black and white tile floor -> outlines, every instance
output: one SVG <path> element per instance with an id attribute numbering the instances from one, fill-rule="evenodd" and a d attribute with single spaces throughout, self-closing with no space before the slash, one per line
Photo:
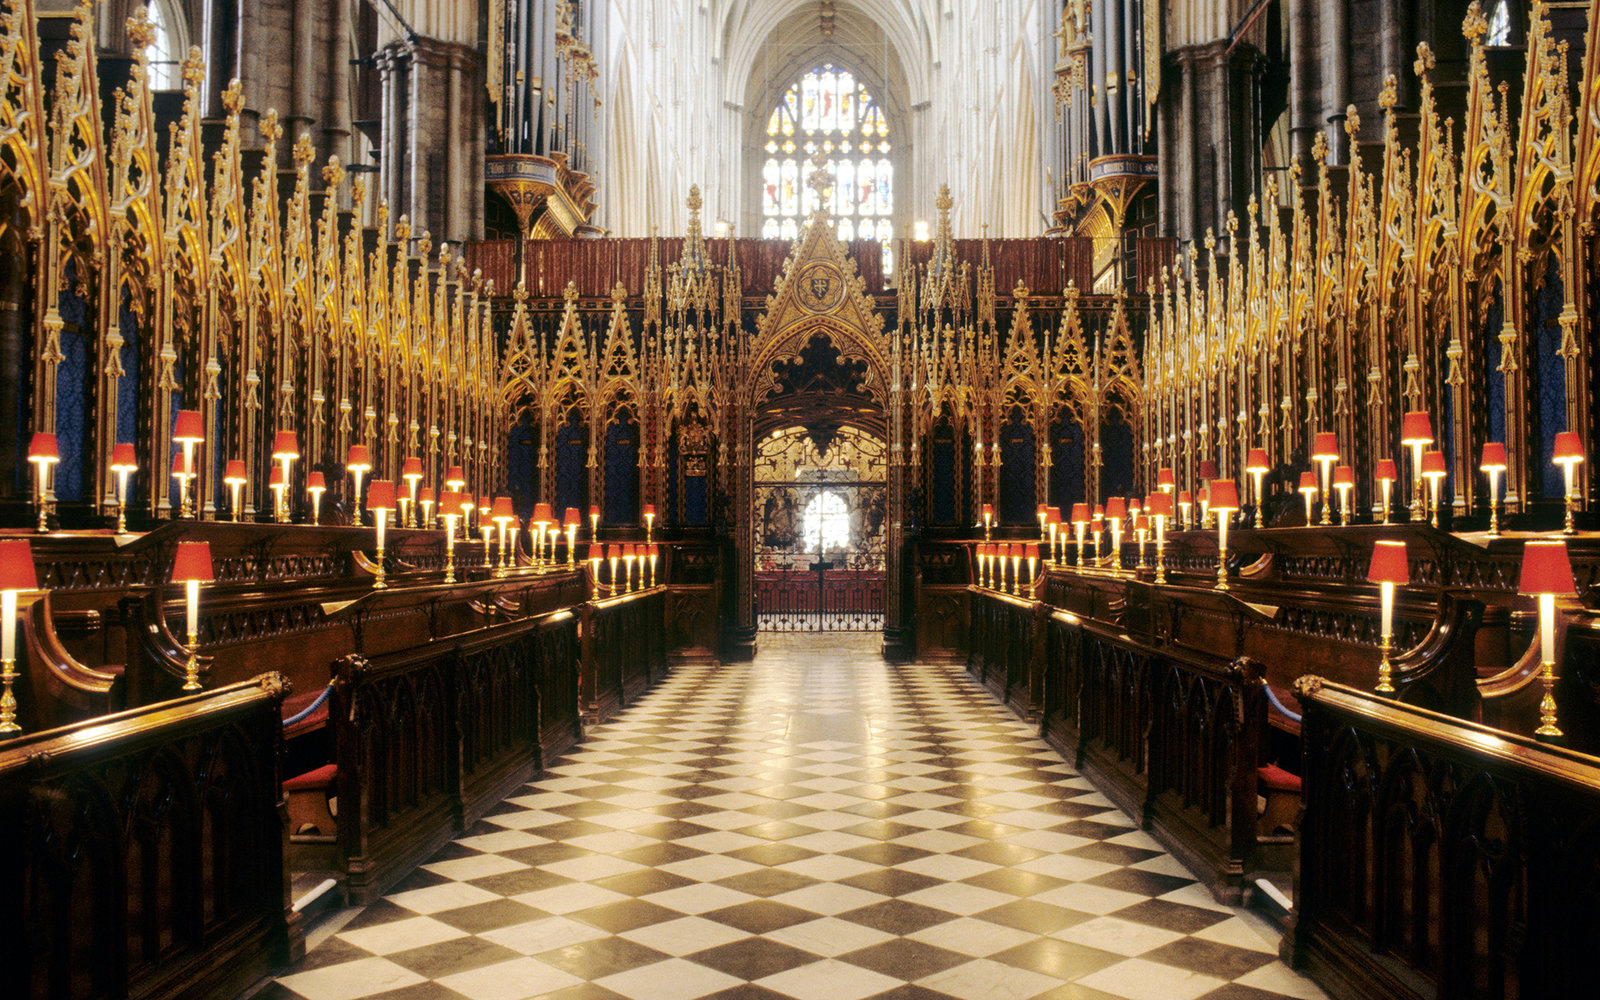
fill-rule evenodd
<path id="1" fill-rule="evenodd" d="M 303 964 L 257 995 L 268 999 L 635 1000 L 865 1000 L 1053 998 L 1148 1000 L 1322 998 L 1317 987 L 1276 960 L 1274 937 L 1259 918 L 1223 906 L 1048 747 L 954 666 L 888 666 L 877 656 L 875 635 L 765 637 L 756 663 L 683 668 L 580 746 L 396 887 L 314 945 Z"/>

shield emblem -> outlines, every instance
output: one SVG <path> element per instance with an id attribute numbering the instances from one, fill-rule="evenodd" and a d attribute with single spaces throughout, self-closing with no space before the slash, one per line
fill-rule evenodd
<path id="1" fill-rule="evenodd" d="M 828 293 L 830 285 L 830 278 L 825 276 L 817 276 L 815 275 L 810 278 L 810 290 L 814 299 L 819 301 L 825 299 Z"/>

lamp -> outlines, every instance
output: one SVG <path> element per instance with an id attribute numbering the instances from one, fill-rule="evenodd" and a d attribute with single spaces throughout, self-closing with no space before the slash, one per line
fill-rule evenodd
<path id="1" fill-rule="evenodd" d="M 1071 515 L 1072 523 L 1075 529 L 1077 549 L 1076 565 L 1082 566 L 1084 562 L 1084 544 L 1086 527 L 1090 520 L 1089 508 L 1086 503 L 1077 503 L 1072 506 Z"/>
<path id="2" fill-rule="evenodd" d="M 455 506 L 460 510 L 463 541 L 464 544 L 470 542 L 470 531 L 471 515 L 477 507 L 471 495 L 463 491 L 457 491 L 454 495 L 456 501 Z"/>
<path id="3" fill-rule="evenodd" d="M 600 545 L 592 543 L 588 546 L 587 559 L 591 567 L 592 584 L 594 600 L 600 600 L 600 567 L 603 560 L 603 551 Z"/>
<path id="4" fill-rule="evenodd" d="M 269 479 L 268 486 L 274 497 L 274 508 L 286 503 L 287 489 L 284 477 L 284 469 L 280 466 L 274 466 L 269 473 Z"/>
<path id="5" fill-rule="evenodd" d="M 1301 473 L 1299 480 L 1299 490 L 1303 495 L 1305 500 L 1306 522 L 1308 526 L 1315 523 L 1313 515 L 1316 497 L 1319 489 L 1316 473 L 1306 470 Z"/>
<path id="6" fill-rule="evenodd" d="M 655 543 L 651 543 L 647 545 L 647 552 L 650 570 L 649 585 L 652 589 L 655 585 L 659 552 L 659 546 Z"/>
<path id="7" fill-rule="evenodd" d="M 389 480 L 374 480 L 368 485 L 367 504 L 374 517 L 376 536 L 376 544 L 374 589 L 384 589 L 388 586 L 385 580 L 385 539 L 386 525 L 389 514 L 395 507 L 395 494 L 393 482 Z"/>
<path id="8" fill-rule="evenodd" d="M 1178 493 L 1177 505 L 1180 511 L 1179 525 L 1180 529 L 1187 529 L 1192 526 L 1191 519 L 1193 500 L 1190 491 L 1184 490 Z"/>
<path id="9" fill-rule="evenodd" d="M 984 503 L 981 509 L 981 519 L 983 521 L 986 541 L 990 538 L 991 524 L 994 516 L 993 505 L 988 503 Z"/>
<path id="10" fill-rule="evenodd" d="M 361 510 L 362 480 L 372 467 L 369 449 L 365 444 L 352 444 L 348 450 L 347 469 L 353 478 L 354 486 L 353 498 L 354 508 L 352 525 L 360 525 L 362 520 Z"/>
<path id="11" fill-rule="evenodd" d="M 445 479 L 446 489 L 452 493 L 461 493 L 467 480 L 461 466 L 452 466 L 447 469 Z"/>
<path id="12" fill-rule="evenodd" d="M 1564 431 L 1556 435 L 1553 451 L 1553 462 L 1563 467 L 1565 483 L 1564 505 L 1565 509 L 1563 534 L 1575 534 L 1574 513 L 1577 490 L 1576 475 L 1576 466 L 1585 460 L 1581 442 L 1577 433 L 1572 431 Z"/>
<path id="13" fill-rule="evenodd" d="M 1374 475 L 1379 485 L 1380 489 L 1382 508 L 1382 523 L 1389 524 L 1393 484 L 1399 478 L 1395 462 L 1391 459 L 1384 458 L 1376 462 Z"/>
<path id="14" fill-rule="evenodd" d="M 610 591 L 614 593 L 618 592 L 616 581 L 618 563 L 621 557 L 620 546 L 613 544 L 607 547 L 607 560 L 609 564 L 610 572 Z"/>
<path id="15" fill-rule="evenodd" d="M 427 529 L 431 528 L 433 523 L 433 508 L 436 502 L 434 489 L 430 487 L 421 487 L 418 496 L 418 505 L 420 509 L 420 527 Z"/>
<path id="16" fill-rule="evenodd" d="M 1109 497 L 1105 505 L 1105 515 L 1107 519 L 1112 539 L 1112 568 L 1120 572 L 1122 555 L 1121 546 L 1122 519 L 1127 515 L 1126 501 L 1121 497 Z"/>
<path id="17" fill-rule="evenodd" d="M 565 530 L 567 545 L 565 556 L 565 563 L 569 565 L 575 562 L 575 553 L 576 535 L 581 522 L 578 509 L 574 507 L 569 507 L 564 511 L 563 526 Z"/>
<path id="18" fill-rule="evenodd" d="M 190 507 L 189 503 L 188 482 L 190 476 L 181 453 L 174 453 L 170 476 L 177 481 L 180 501 L 179 506 L 180 516 L 189 516 Z"/>
<path id="19" fill-rule="evenodd" d="M 1036 514 L 1039 523 L 1041 535 L 1041 544 L 1047 543 L 1048 537 L 1048 515 L 1049 507 L 1045 504 L 1038 504 Z"/>
<path id="20" fill-rule="evenodd" d="M 1570 561 L 1565 541 L 1530 541 L 1524 546 L 1519 593 L 1538 596 L 1539 606 L 1541 671 L 1544 693 L 1540 703 L 1541 724 L 1535 731 L 1535 737 L 1554 738 L 1564 735 L 1557 725 L 1557 708 L 1553 693 L 1555 678 L 1555 598 L 1559 596 L 1574 597 L 1576 593 Z"/>
<path id="21" fill-rule="evenodd" d="M 1499 478 L 1508 468 L 1507 456 L 1504 444 L 1499 442 L 1485 442 L 1482 451 L 1480 469 L 1487 474 L 1489 481 L 1489 500 L 1490 517 L 1488 533 L 1497 536 L 1500 532 L 1498 517 L 1499 499 Z"/>
<path id="22" fill-rule="evenodd" d="M 516 522 L 516 516 L 512 508 L 512 503 L 510 497 L 502 495 L 494 499 L 490 516 L 499 529 L 500 566 L 492 574 L 497 577 L 504 577 L 508 575 L 507 522 Z"/>
<path id="23" fill-rule="evenodd" d="M 1423 457 L 1422 474 L 1429 482 L 1432 509 L 1431 516 L 1432 527 L 1440 527 L 1440 514 L 1442 482 L 1448 471 L 1442 451 L 1428 450 Z"/>
<path id="24" fill-rule="evenodd" d="M 127 532 L 126 514 L 128 495 L 128 477 L 138 469 L 135 451 L 135 446 L 131 443 L 117 443 L 113 448 L 110 467 L 117 477 L 118 518 L 115 532 L 119 534 Z"/>
<path id="25" fill-rule="evenodd" d="M 1157 475 L 1157 486 L 1159 491 L 1171 494 L 1175 489 L 1176 483 L 1174 471 L 1171 467 L 1163 467 L 1158 470 Z"/>
<path id="26" fill-rule="evenodd" d="M 1137 541 L 1138 558 L 1137 569 L 1143 569 L 1147 567 L 1145 556 L 1148 527 L 1148 522 L 1142 513 L 1134 513 L 1132 522 Z"/>
<path id="27" fill-rule="evenodd" d="M 1322 487 L 1324 499 L 1320 524 L 1331 525 L 1330 506 L 1329 498 L 1331 493 L 1330 471 L 1339 458 L 1337 435 L 1331 432 L 1318 432 L 1314 437 L 1314 442 L 1312 458 L 1320 467 L 1319 483 Z"/>
<path id="28" fill-rule="evenodd" d="M 1160 492 L 1149 496 L 1147 503 L 1147 512 L 1155 525 L 1155 582 L 1163 585 L 1166 581 L 1164 562 L 1164 538 L 1166 521 L 1172 517 L 1174 504 L 1171 493 Z"/>
<path id="29" fill-rule="evenodd" d="M 446 490 L 439 498 L 440 518 L 444 523 L 447 558 L 444 583 L 452 583 L 456 581 L 453 558 L 454 546 L 455 518 L 463 516 L 461 494 L 453 490 Z"/>
<path id="30" fill-rule="evenodd" d="M 223 482 L 230 487 L 230 507 L 232 514 L 232 520 L 237 523 L 240 519 L 241 493 L 243 487 L 247 481 L 244 461 L 237 459 L 227 461 Z"/>
<path id="31" fill-rule="evenodd" d="M 1351 518 L 1350 493 L 1355 484 L 1354 471 L 1352 467 L 1347 465 L 1339 465 L 1333 471 L 1332 486 L 1338 491 L 1341 522 L 1342 526 L 1349 526 Z"/>
<path id="32" fill-rule="evenodd" d="M 38 518 L 37 531 L 42 532 L 48 531 L 47 521 L 50 504 L 53 499 L 50 484 L 50 468 L 60 460 L 56 434 L 37 431 L 32 437 L 28 453 L 28 461 L 34 465 L 36 470 L 36 502 Z"/>
<path id="33" fill-rule="evenodd" d="M 272 459 L 279 464 L 282 471 L 283 491 L 275 497 L 274 519 L 279 522 L 288 522 L 290 518 L 286 501 L 288 486 L 291 480 L 291 463 L 300 457 L 296 433 L 292 431 L 278 431 L 275 436 L 272 452 Z"/>
<path id="34" fill-rule="evenodd" d="M 0 540 L 0 734 L 18 733 L 22 730 L 17 721 L 17 702 L 12 690 L 17 675 L 15 671 L 15 636 L 17 620 L 18 591 L 38 589 L 30 543 L 25 538 Z"/>
<path id="35" fill-rule="evenodd" d="M 408 510 L 402 513 L 402 521 L 409 527 L 417 527 L 416 514 L 420 482 L 424 475 L 420 459 L 415 457 L 406 458 L 402 466 L 401 478 L 405 480 L 408 486 Z"/>
<path id="36" fill-rule="evenodd" d="M 180 444 L 182 452 L 184 484 L 188 478 L 196 478 L 195 449 L 204 441 L 203 421 L 199 411 L 191 410 L 179 410 L 176 415 L 173 436 L 173 440 Z M 188 518 L 194 516 L 190 493 L 184 489 L 180 494 L 180 517 Z"/>
<path id="37" fill-rule="evenodd" d="M 180 541 L 177 546 L 171 579 L 185 584 L 187 637 L 184 691 L 196 691 L 201 689 L 197 656 L 199 617 L 199 584 L 214 581 L 213 566 L 208 541 Z"/>
<path id="38" fill-rule="evenodd" d="M 646 538 L 647 544 L 650 540 L 654 521 L 656 514 L 656 507 L 652 504 L 648 504 L 643 507 L 643 516 L 645 521 L 646 531 Z"/>
<path id="39" fill-rule="evenodd" d="M 535 505 L 533 514 L 530 520 L 535 527 L 537 532 L 534 548 L 535 563 L 542 563 L 543 544 L 547 526 L 552 525 L 554 521 L 551 505 L 546 502 L 540 502 Z"/>
<path id="40" fill-rule="evenodd" d="M 1396 692 L 1392 682 L 1392 668 L 1390 658 L 1393 630 L 1393 609 L 1395 586 L 1410 583 L 1406 546 L 1403 541 L 1383 539 L 1376 541 L 1367 579 L 1380 585 L 1381 607 L 1381 634 L 1380 645 L 1381 655 L 1376 693 L 1387 696 Z"/>
<path id="41" fill-rule="evenodd" d="M 1265 448 L 1251 448 L 1248 454 L 1245 465 L 1245 471 L 1252 476 L 1255 505 L 1254 525 L 1258 528 L 1264 527 L 1263 479 L 1265 475 L 1270 469 L 1270 463 Z"/>
<path id="42" fill-rule="evenodd" d="M 1136 496 L 1129 496 L 1126 501 L 1128 514 L 1130 525 L 1130 530 L 1133 530 L 1133 523 L 1137 520 L 1141 510 L 1142 502 L 1140 498 Z"/>
<path id="43" fill-rule="evenodd" d="M 1049 540 L 1049 548 L 1046 561 L 1054 563 L 1060 561 L 1059 545 L 1062 534 L 1061 527 L 1061 512 L 1059 507 L 1052 506 L 1047 508 L 1047 524 Z"/>
<path id="44" fill-rule="evenodd" d="M 1199 462 L 1197 473 L 1202 487 L 1198 498 L 1200 505 L 1200 527 L 1205 528 L 1210 526 L 1209 496 L 1206 486 L 1220 475 L 1216 460 L 1206 459 Z"/>
<path id="45" fill-rule="evenodd" d="M 320 520 L 320 500 L 327 488 L 324 473 L 316 469 L 308 473 L 307 482 L 307 491 L 311 499 L 312 515 L 312 525 L 318 525 Z"/>
<path id="46" fill-rule="evenodd" d="M 598 525 L 601 515 L 599 505 L 591 505 L 588 511 L 588 515 L 591 522 L 591 541 L 597 541 L 598 537 Z"/>
<path id="47" fill-rule="evenodd" d="M 636 555 L 635 545 L 625 543 L 622 547 L 622 557 L 624 566 L 625 592 L 632 592 L 634 588 L 633 577 L 633 566 Z"/>
<path id="48" fill-rule="evenodd" d="M 1100 537 L 1104 527 L 1104 515 L 1103 508 L 1097 505 L 1094 509 L 1090 523 L 1090 529 L 1093 545 L 1093 553 L 1092 558 L 1095 563 L 1099 562 L 1102 556 Z"/>
<path id="49" fill-rule="evenodd" d="M 483 543 L 485 568 L 492 568 L 492 561 L 490 555 L 490 550 L 492 529 L 489 523 L 492 511 L 492 499 L 488 494 L 480 495 L 477 506 L 477 523 Z"/>
<path id="50" fill-rule="evenodd" d="M 1217 590 L 1227 590 L 1227 535 L 1228 523 L 1233 512 L 1239 509 L 1239 500 L 1235 482 L 1230 479 L 1216 479 L 1211 482 L 1209 490 L 1210 507 L 1216 514 L 1219 543 L 1219 556 Z"/>
<path id="51" fill-rule="evenodd" d="M 1411 449 L 1414 491 L 1411 508 L 1411 520 L 1419 522 L 1427 520 L 1423 490 L 1423 449 L 1434 441 L 1429 414 L 1424 411 L 1408 411 L 1403 415 L 1401 444 Z"/>

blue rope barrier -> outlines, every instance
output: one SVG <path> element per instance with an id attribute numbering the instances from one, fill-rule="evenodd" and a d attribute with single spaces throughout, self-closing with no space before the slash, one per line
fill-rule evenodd
<path id="1" fill-rule="evenodd" d="M 332 684 L 328 684 L 312 703 L 301 711 L 283 722 L 285 728 L 293 726 L 307 719 L 322 707 L 332 692 Z"/>
<path id="2" fill-rule="evenodd" d="M 1270 706 L 1283 716 L 1297 725 L 1301 723 L 1302 716 L 1289 710 L 1280 700 L 1271 685 L 1264 685 Z"/>

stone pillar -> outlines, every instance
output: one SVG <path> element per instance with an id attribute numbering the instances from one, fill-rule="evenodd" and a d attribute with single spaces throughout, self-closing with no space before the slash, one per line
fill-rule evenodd
<path id="1" fill-rule="evenodd" d="M 739 406 L 729 423 L 734 429 L 734 460 L 731 464 L 732 473 L 736 478 L 731 487 L 733 508 L 727 519 L 733 526 L 732 558 L 734 563 L 726 577 L 732 584 L 732 606 L 724 622 L 722 642 L 722 659 L 734 662 L 753 660 L 757 649 L 757 625 L 754 592 L 755 521 L 754 516 L 754 443 L 752 415 L 747 407 Z"/>

